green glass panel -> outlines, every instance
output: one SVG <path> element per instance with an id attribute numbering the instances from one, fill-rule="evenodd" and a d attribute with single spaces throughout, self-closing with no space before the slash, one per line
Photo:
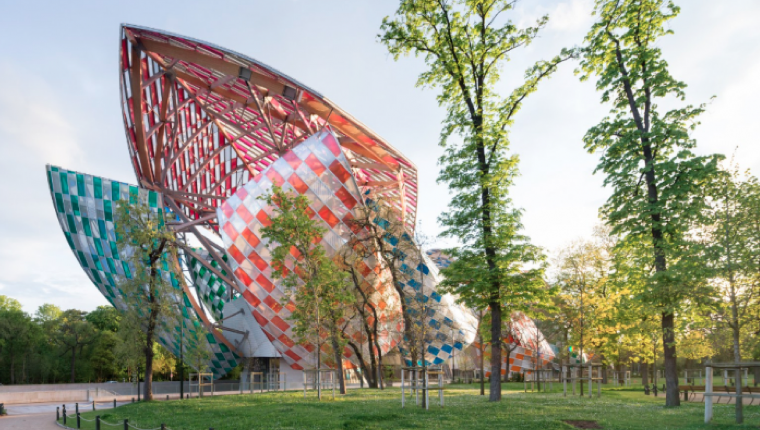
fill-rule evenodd
<path id="1" fill-rule="evenodd" d="M 61 187 L 61 192 L 64 194 L 69 194 L 67 174 L 63 171 L 62 170 L 59 174 L 60 181 Z"/>
<path id="2" fill-rule="evenodd" d="M 149 206 L 152 208 L 156 208 L 157 206 L 157 193 L 153 191 L 149 191 Z"/>
<path id="3" fill-rule="evenodd" d="M 112 207 L 112 202 L 108 200 L 104 200 L 103 202 L 104 204 L 104 208 L 105 220 L 108 221 L 113 221 Z"/>
<path id="4" fill-rule="evenodd" d="M 107 264 L 111 273 L 117 273 L 116 267 L 115 266 L 114 261 L 112 258 L 106 257 Z"/>
<path id="5" fill-rule="evenodd" d="M 117 244 L 114 242 L 109 241 L 109 243 L 113 258 L 117 260 L 121 259 L 119 257 L 118 251 Z"/>
<path id="6" fill-rule="evenodd" d="M 231 351 L 229 349 L 225 344 L 221 343 L 219 345 L 222 352 L 227 353 Z"/>
<path id="7" fill-rule="evenodd" d="M 131 279 L 132 277 L 128 264 L 126 262 L 122 261 L 122 267 L 124 271 L 125 275 L 127 279 Z"/>
<path id="8" fill-rule="evenodd" d="M 71 237 L 71 234 L 68 232 L 64 232 L 66 239 L 70 247 L 70 249 L 75 250 L 75 247 Z"/>
<path id="9" fill-rule="evenodd" d="M 92 273 L 94 278 L 98 283 L 102 283 L 102 281 L 97 271 L 93 269 L 91 269 L 91 273 Z"/>
<path id="10" fill-rule="evenodd" d="M 115 181 L 111 183 L 112 192 L 112 196 L 111 201 L 116 201 L 120 200 L 120 190 L 119 183 Z"/>
<path id="11" fill-rule="evenodd" d="M 107 239 L 107 234 L 104 220 L 98 219 L 98 225 L 99 235 L 101 239 Z"/>
<path id="12" fill-rule="evenodd" d="M 217 281 L 217 278 L 213 276 L 211 276 L 208 283 L 209 288 L 213 288 Z"/>
<path id="13" fill-rule="evenodd" d="M 199 274 L 201 278 L 203 278 L 207 272 L 207 271 L 206 267 L 201 267 L 199 271 Z"/>
<path id="14" fill-rule="evenodd" d="M 81 251 L 77 251 L 77 254 L 79 258 L 81 265 L 86 268 L 89 268 L 86 259 L 84 255 Z"/>
<path id="15" fill-rule="evenodd" d="M 67 214 L 67 220 L 69 231 L 73 234 L 77 234 L 77 230 L 75 222 L 73 217 L 71 214 Z"/>
<path id="16" fill-rule="evenodd" d="M 52 180 L 52 176 L 50 171 L 48 170 L 46 173 L 48 180 L 49 184 L 49 188 L 52 192 L 54 189 Z"/>
<path id="17" fill-rule="evenodd" d="M 91 237 L 92 237 L 92 232 L 90 222 L 88 218 L 84 217 L 82 217 L 82 225 L 86 236 Z M 94 241 L 97 242 L 99 241 Z"/>
<path id="18" fill-rule="evenodd" d="M 71 203 L 72 209 L 75 215 L 77 216 L 81 216 L 78 198 L 75 194 L 70 196 L 71 199 Z"/>
<path id="19" fill-rule="evenodd" d="M 85 189 L 84 176 L 81 174 L 76 174 L 77 192 L 78 196 L 86 196 Z"/>
<path id="20" fill-rule="evenodd" d="M 115 283 L 112 276 L 108 273 L 106 273 L 106 278 L 108 282 L 108 285 L 113 286 L 115 286 Z M 112 271 L 115 273 L 115 270 Z"/>
<path id="21" fill-rule="evenodd" d="M 94 176 L 96 177 L 93 177 L 94 189 L 94 197 L 97 199 L 102 199 L 102 179 L 99 177 Z"/>
<path id="22" fill-rule="evenodd" d="M 51 170 L 54 172 L 58 172 L 60 170 L 57 167 L 53 166 L 51 166 Z"/>
<path id="23" fill-rule="evenodd" d="M 94 240 L 95 245 L 97 252 L 98 255 L 102 257 L 103 256 L 105 256 L 102 246 L 101 241 L 97 240 Z"/>
<path id="24" fill-rule="evenodd" d="M 61 194 L 59 193 L 55 193 L 55 196 L 56 208 L 59 213 L 63 213 L 65 210 L 63 199 Z"/>
<path id="25" fill-rule="evenodd" d="M 130 185 L 129 188 L 129 200 L 130 204 L 136 204 L 137 202 L 138 192 L 138 188 Z"/>
<path id="26" fill-rule="evenodd" d="M 224 294 L 226 290 L 223 285 L 220 285 L 219 289 L 217 291 L 217 296 L 222 297 L 223 297 Z"/>
<path id="27" fill-rule="evenodd" d="M 216 356 L 218 360 L 225 361 L 226 359 L 223 354 L 219 353 L 215 353 L 215 357 Z"/>

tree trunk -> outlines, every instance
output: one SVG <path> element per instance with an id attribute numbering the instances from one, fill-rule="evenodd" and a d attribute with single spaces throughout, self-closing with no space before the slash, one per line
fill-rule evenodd
<path id="1" fill-rule="evenodd" d="M 341 351 L 339 347 L 339 343 L 337 337 L 338 335 L 336 327 L 333 326 L 331 329 L 331 342 L 337 369 L 339 386 L 339 390 L 340 394 L 346 394 L 345 377 Z"/>
<path id="2" fill-rule="evenodd" d="M 680 400 L 678 384 L 676 361 L 676 351 L 674 333 L 674 314 L 663 312 L 662 317 L 663 341 L 663 347 L 664 353 L 663 357 L 665 370 L 666 388 L 666 407 L 680 406 Z"/>
<path id="3" fill-rule="evenodd" d="M 642 360 L 640 363 L 640 368 L 642 381 L 642 385 L 647 385 L 649 384 L 648 363 L 644 362 L 642 358 Z"/>
<path id="4" fill-rule="evenodd" d="M 15 376 L 15 355 L 11 353 L 10 358 L 10 381 L 11 385 L 12 385 L 16 383 Z"/>
<path id="5" fill-rule="evenodd" d="M 480 331 L 481 327 L 480 328 L 480 323 L 483 318 L 483 313 L 484 312 L 480 311 L 478 329 L 478 334 L 480 338 L 479 346 L 480 352 L 480 395 L 484 397 L 484 384 L 485 386 L 484 380 L 485 376 L 484 371 L 484 355 L 485 347 L 483 337 Z"/>
<path id="6" fill-rule="evenodd" d="M 490 392 L 489 401 L 495 402 L 501 400 L 501 383 L 500 379 L 501 361 L 501 306 L 498 301 L 494 301 L 489 304 L 492 319 L 491 328 L 491 369 L 490 384 L 489 388 Z"/>
<path id="7" fill-rule="evenodd" d="M 75 383 L 75 373 L 76 353 L 76 346 L 72 348 L 72 354 L 71 358 L 70 367 L 71 383 Z"/>

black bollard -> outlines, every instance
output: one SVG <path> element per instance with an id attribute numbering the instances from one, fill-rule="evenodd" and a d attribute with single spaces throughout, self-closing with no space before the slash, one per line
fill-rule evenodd
<path id="1" fill-rule="evenodd" d="M 66 425 L 67 419 L 67 417 L 65 405 L 64 403 L 62 411 L 63 417 L 63 424 Z"/>
<path id="2" fill-rule="evenodd" d="M 96 430 L 101 430 L 101 425 L 100 416 L 96 416 Z"/>
<path id="3" fill-rule="evenodd" d="M 135 399 L 133 396 L 132 398 L 132 403 L 136 402 L 135 401 Z"/>
<path id="4" fill-rule="evenodd" d="M 92 406 L 92 410 L 95 411 L 96 409 L 95 401 L 93 399 Z"/>
<path id="5" fill-rule="evenodd" d="M 79 413 L 78 403 L 75 403 L 75 413 L 79 414 L 77 413 Z"/>
<path id="6" fill-rule="evenodd" d="M 124 425 L 124 430 L 129 430 L 128 425 L 128 419 L 124 419 L 123 423 Z"/>
<path id="7" fill-rule="evenodd" d="M 60 408 L 58 407 L 56 407 L 56 421 L 59 421 L 60 419 Z"/>
<path id="8" fill-rule="evenodd" d="M 113 404 L 114 406 L 112 407 L 116 408 L 116 400 L 114 397 Z"/>
<path id="9" fill-rule="evenodd" d="M 80 429 L 81 427 L 80 419 L 80 415 L 78 411 L 76 414 L 77 425 L 77 429 Z"/>
<path id="10" fill-rule="evenodd" d="M 169 396 L 167 393 L 166 398 L 167 402 L 169 400 Z"/>
<path id="11" fill-rule="evenodd" d="M 161 430 L 166 430 L 165 424 L 163 423 L 161 423 Z"/>

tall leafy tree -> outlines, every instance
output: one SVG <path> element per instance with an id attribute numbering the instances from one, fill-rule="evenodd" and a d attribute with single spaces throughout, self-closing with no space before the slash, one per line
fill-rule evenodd
<path id="1" fill-rule="evenodd" d="M 318 244 L 325 230 L 317 220 L 310 218 L 309 198 L 274 186 L 272 194 L 262 199 L 272 208 L 271 223 L 262 229 L 262 236 L 270 242 L 274 277 L 282 279 L 282 284 L 290 294 L 285 296 L 283 305 L 291 311 L 290 319 L 294 322 L 293 330 L 300 340 L 316 344 L 317 369 L 321 369 L 322 361 L 323 333 L 328 335 L 339 382 L 341 393 L 346 394 L 342 358 L 345 340 L 340 331 L 346 310 L 355 299 L 348 286 L 350 282 L 334 260 L 326 253 L 325 247 Z M 321 388 L 318 394 L 321 400 Z"/>
<path id="2" fill-rule="evenodd" d="M 716 175 L 718 156 L 695 156 L 696 141 L 689 136 L 705 106 L 688 105 L 663 112 L 657 100 L 684 100 L 686 84 L 671 75 L 656 41 L 673 32 L 665 25 L 681 11 L 673 2 L 662 0 L 597 0 L 595 10 L 597 19 L 586 37 L 582 60 L 582 79 L 596 77 L 596 88 L 602 92 L 602 102 L 611 105 L 610 115 L 588 131 L 584 138 L 587 150 L 602 153 L 597 170 L 606 174 L 605 185 L 612 188 L 612 194 L 601 210 L 613 228 L 613 234 L 621 236 L 621 242 L 633 241 L 649 250 L 640 254 L 639 267 L 651 268 L 640 296 L 657 308 L 661 319 L 666 380 L 666 406 L 679 406 L 675 337 L 675 317 L 685 297 L 690 296 L 687 272 L 677 267 L 687 233 L 693 226 L 695 215 L 705 203 L 701 188 Z"/>
<path id="3" fill-rule="evenodd" d="M 500 68 L 509 58 L 511 52 L 530 43 L 547 23 L 548 17 L 541 17 L 534 26 L 520 28 L 507 17 L 516 2 L 505 0 L 402 0 L 395 16 L 383 19 L 380 38 L 394 57 L 411 54 L 424 56 L 428 69 L 419 76 L 417 86 L 439 88 L 438 102 L 447 110 L 439 143 L 447 150 L 440 160 L 442 167 L 438 181 L 447 183 L 453 196 L 449 211 L 439 217 L 445 236 L 457 238 L 463 245 L 450 253 L 461 262 L 445 271 L 452 290 L 457 291 L 466 302 L 477 309 L 488 308 L 490 313 L 492 338 L 490 401 L 501 400 L 500 385 L 502 310 L 504 300 L 514 287 L 524 286 L 526 295 L 539 294 L 534 277 L 521 275 L 526 266 L 540 259 L 539 254 L 520 233 L 520 211 L 512 207 L 507 191 L 517 172 L 517 156 L 508 154 L 508 131 L 525 98 L 536 90 L 539 82 L 553 73 L 572 53 L 566 51 L 550 61 L 540 61 L 526 72 L 524 82 L 507 97 L 500 96 L 494 89 L 500 77 Z M 457 283 L 466 279 L 466 284 Z"/>
<path id="4" fill-rule="evenodd" d="M 82 311 L 74 309 L 70 309 L 63 312 L 60 318 L 60 323 L 58 327 L 58 333 L 54 338 L 65 354 L 71 354 L 70 365 L 70 371 L 71 383 L 76 382 L 76 366 L 78 354 L 81 355 L 84 347 L 93 343 L 97 340 L 97 334 L 94 327 L 86 321 L 85 317 L 86 313 Z"/>
<path id="5" fill-rule="evenodd" d="M 95 326 L 100 331 L 118 332 L 119 324 L 121 317 L 119 311 L 115 308 L 111 306 L 98 306 L 95 310 L 88 313 L 85 317 L 87 321 Z"/>
<path id="6" fill-rule="evenodd" d="M 30 316 L 21 310 L 21 307 L 17 300 L 4 296 L 0 296 L 3 299 L 0 303 L 0 353 L 8 360 L 9 382 L 13 384 L 21 382 L 25 380 L 23 373 L 20 382 L 18 376 L 18 371 L 19 365 L 25 366 L 25 360 L 28 354 L 35 344 L 39 333 L 39 328 L 33 322 Z"/>
<path id="7" fill-rule="evenodd" d="M 139 343 L 126 342 L 124 347 L 140 348 L 145 359 L 145 373 L 144 398 L 147 402 L 153 399 L 152 387 L 154 347 L 158 334 L 159 324 L 163 322 L 170 323 L 175 309 L 175 292 L 174 283 L 180 280 L 176 255 L 177 249 L 176 236 L 164 226 L 162 213 L 153 212 L 144 202 L 130 201 L 119 206 L 116 211 L 116 233 L 121 253 L 129 256 L 127 260 L 129 271 L 124 279 L 120 280 L 118 286 L 123 292 L 123 299 L 127 305 L 123 313 L 124 324 L 119 328 L 123 331 L 133 330 L 140 332 L 125 336 L 135 340 L 140 339 Z"/>
<path id="8" fill-rule="evenodd" d="M 760 184 L 756 178 L 741 171 L 734 165 L 722 171 L 720 180 L 715 182 L 711 193 L 712 199 L 709 214 L 709 223 L 706 227 L 706 240 L 712 245 L 707 254 L 708 260 L 713 268 L 720 294 L 725 303 L 719 313 L 720 318 L 731 330 L 733 359 L 737 362 L 742 361 L 741 333 L 746 325 L 750 323 L 753 308 L 760 298 Z"/>
<path id="9" fill-rule="evenodd" d="M 716 180 L 711 193 L 712 197 L 711 208 L 708 212 L 709 225 L 705 228 L 709 246 L 707 253 L 708 260 L 714 270 L 719 296 L 723 299 L 718 314 L 720 321 L 730 328 L 733 360 L 737 363 L 742 362 L 742 333 L 752 321 L 751 314 L 760 299 L 760 232 L 758 226 L 760 219 L 760 184 L 756 178 L 740 171 L 737 165 L 733 165 L 721 172 L 720 180 Z M 743 422 L 742 402 L 735 402 L 737 422 Z M 741 384 L 737 384 L 737 392 L 741 392 Z"/>
<path id="10" fill-rule="evenodd" d="M 4 295 L 0 295 L 0 310 L 16 310 L 21 311 L 22 309 L 21 303 L 17 300 L 13 298 Z"/>

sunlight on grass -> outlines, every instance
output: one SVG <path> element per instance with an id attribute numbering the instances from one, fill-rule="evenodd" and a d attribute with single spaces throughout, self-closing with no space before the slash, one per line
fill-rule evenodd
<path id="1" fill-rule="evenodd" d="M 486 397 L 480 397 L 477 385 L 455 385 L 447 387 L 444 409 L 432 398 L 429 412 L 414 406 L 414 397 L 403 410 L 400 404 L 400 389 L 376 390 L 350 390 L 348 395 L 317 401 L 315 392 L 308 392 L 305 400 L 302 391 L 244 395 L 124 405 L 116 410 L 82 414 L 88 420 L 99 414 L 108 423 L 120 423 L 127 417 L 131 425 L 144 429 L 155 429 L 163 422 L 172 430 L 206 430 L 212 427 L 217 430 L 270 429 L 432 429 L 451 428 L 462 429 L 503 428 L 549 430 L 556 429 L 572 429 L 562 420 L 594 420 L 606 429 L 736 429 L 757 428 L 760 421 L 760 406 L 745 407 L 745 426 L 733 425 L 733 405 L 716 405 L 714 422 L 708 426 L 703 424 L 703 403 L 686 403 L 679 408 L 663 408 L 664 399 L 644 395 L 640 390 L 604 389 L 601 398 L 562 397 L 560 384 L 555 384 L 553 393 L 522 393 L 523 384 L 506 384 L 502 403 L 489 403 Z M 83 429 L 94 429 L 94 421 L 82 424 Z M 103 430 L 115 427 L 102 426 Z"/>

